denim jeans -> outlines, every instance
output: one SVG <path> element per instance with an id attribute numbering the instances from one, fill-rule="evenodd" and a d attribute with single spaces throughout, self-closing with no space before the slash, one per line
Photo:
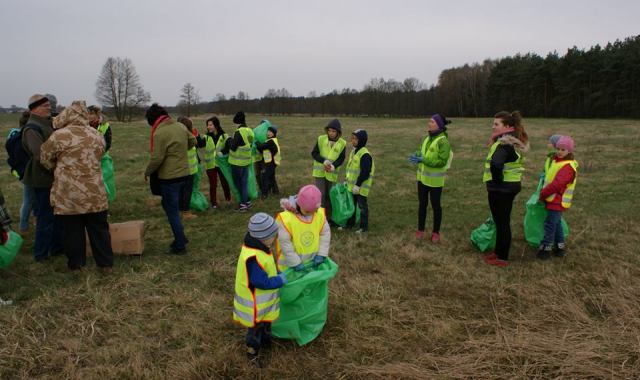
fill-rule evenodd
<path id="1" fill-rule="evenodd" d="M 557 244 L 565 242 L 563 231 L 561 223 L 562 215 L 562 211 L 547 210 L 547 216 L 544 222 L 544 237 L 541 243 L 543 245 L 546 247 L 553 247 L 554 243 Z"/>
<path id="2" fill-rule="evenodd" d="M 23 195 L 22 204 L 20 210 L 20 222 L 19 226 L 20 230 L 27 230 L 29 227 L 29 220 L 32 210 L 35 216 L 35 198 L 34 189 L 27 185 L 23 184 Z"/>
<path id="3" fill-rule="evenodd" d="M 171 248 L 177 251 L 186 249 L 186 238 L 180 216 L 179 208 L 180 204 L 180 197 L 184 187 L 186 186 L 186 177 L 183 180 L 169 183 L 160 182 L 162 201 L 161 202 L 174 236 L 174 240 L 171 244 Z"/>
<path id="4" fill-rule="evenodd" d="M 37 220 L 34 247 L 34 257 L 37 262 L 45 259 L 51 255 L 59 253 L 63 251 L 63 246 L 62 225 L 58 219 L 54 216 L 53 209 L 50 203 L 50 188 L 35 188 L 34 192 L 36 203 L 35 216 L 37 216 Z"/>
<path id="5" fill-rule="evenodd" d="M 233 180 L 236 187 L 240 194 L 240 203 L 244 204 L 248 203 L 249 199 L 248 192 L 248 186 L 249 166 L 242 166 L 230 165 L 231 167 Z"/>

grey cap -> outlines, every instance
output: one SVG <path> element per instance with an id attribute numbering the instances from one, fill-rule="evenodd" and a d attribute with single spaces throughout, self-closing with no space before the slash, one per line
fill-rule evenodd
<path id="1" fill-rule="evenodd" d="M 260 240 L 268 239 L 276 235 L 278 230 L 278 226 L 273 217 L 272 217 L 265 213 L 261 212 L 253 215 L 249 220 L 248 229 L 250 236 Z"/>

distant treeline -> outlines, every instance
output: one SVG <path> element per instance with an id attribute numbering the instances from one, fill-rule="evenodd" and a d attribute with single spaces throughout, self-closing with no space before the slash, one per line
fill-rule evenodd
<path id="1" fill-rule="evenodd" d="M 526 117 L 640 117 L 640 35 L 608 44 L 604 47 L 597 45 L 586 51 L 573 47 L 562 56 L 555 52 L 542 57 L 532 53 L 483 62 L 445 70 L 440 74 L 437 85 L 428 88 L 413 77 L 401 82 L 393 80 L 373 79 L 362 90 L 344 89 L 317 96 L 313 93 L 305 97 L 292 97 L 286 89 L 271 90 L 260 99 L 251 99 L 243 92 L 228 99 L 220 95 L 214 102 L 196 104 L 196 113 L 208 113 L 231 114 L 238 110 L 253 113 L 271 114 L 354 115 L 407 117 L 424 116 L 438 112 L 450 116 L 490 116 L 500 110 L 521 110 Z"/>

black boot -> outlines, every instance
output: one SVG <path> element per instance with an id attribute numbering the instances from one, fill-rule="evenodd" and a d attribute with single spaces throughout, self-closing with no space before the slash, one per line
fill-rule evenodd
<path id="1" fill-rule="evenodd" d="M 556 247 L 553 252 L 553 255 L 557 257 L 564 258 L 566 255 L 566 248 L 565 243 L 559 243 Z"/>

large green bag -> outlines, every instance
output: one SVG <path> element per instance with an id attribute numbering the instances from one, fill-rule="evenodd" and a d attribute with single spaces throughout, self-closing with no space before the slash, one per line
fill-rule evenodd
<path id="1" fill-rule="evenodd" d="M 116 192 L 114 170 L 112 157 L 106 152 L 101 159 L 101 165 L 103 176 L 103 180 L 105 187 L 109 204 L 113 202 L 116 197 Z"/>
<path id="2" fill-rule="evenodd" d="M 355 211 L 356 213 L 356 225 L 359 221 L 360 217 L 360 209 L 354 204 L 353 197 L 350 191 L 348 191 L 346 183 L 337 183 L 330 189 L 331 213 L 331 220 L 339 226 L 344 227 Z"/>
<path id="3" fill-rule="evenodd" d="M 485 220 L 485 222 L 471 232 L 471 237 L 470 237 L 472 245 L 482 252 L 486 252 L 491 250 L 495 248 L 496 242 L 496 227 L 494 222 L 491 216 Z"/>
<path id="4" fill-rule="evenodd" d="M 265 143 L 267 139 L 267 133 L 268 129 L 271 125 L 271 124 L 268 120 L 264 119 L 265 120 L 262 120 L 260 124 L 253 129 L 254 135 L 254 141 L 256 141 L 260 143 Z"/>
<path id="5" fill-rule="evenodd" d="M 229 184 L 230 189 L 233 197 L 236 202 L 240 203 L 240 194 L 233 180 L 231 169 L 231 167 L 228 161 L 228 155 L 221 156 L 223 157 L 217 156 L 216 159 L 216 164 Z M 255 172 L 253 164 L 249 164 L 248 185 L 248 195 L 250 200 L 258 199 L 257 182 L 256 184 Z"/>
<path id="6" fill-rule="evenodd" d="M 13 231 L 9 231 L 9 235 L 8 240 L 4 245 L 0 245 L 0 268 L 5 268 L 9 266 L 14 260 L 23 243 L 23 239 L 20 235 Z"/>
<path id="7" fill-rule="evenodd" d="M 544 203 L 538 201 L 542 189 L 544 184 L 544 178 L 541 178 L 536 191 L 531 196 L 526 203 L 526 210 L 523 223 L 524 227 L 525 239 L 531 246 L 538 247 L 543 239 L 544 237 L 544 222 L 547 215 L 547 211 Z M 565 237 L 569 236 L 569 228 L 563 217 L 561 223 Z"/>
<path id="8" fill-rule="evenodd" d="M 204 194 L 200 190 L 200 186 L 202 175 L 202 165 L 198 164 L 198 171 L 194 175 L 193 185 L 192 190 L 190 202 L 190 209 L 196 211 L 206 211 L 208 208 L 208 201 Z"/>
<path id="9" fill-rule="evenodd" d="M 291 268 L 284 271 L 289 282 L 279 290 L 280 296 L 280 317 L 272 323 L 272 334 L 276 337 L 286 339 L 294 339 L 301 346 L 313 341 L 322 331 L 327 319 L 328 303 L 329 294 L 328 289 L 328 283 L 336 274 L 339 266 L 328 257 L 324 263 L 313 269 L 311 261 L 305 265 L 306 271 L 297 272 Z"/>

